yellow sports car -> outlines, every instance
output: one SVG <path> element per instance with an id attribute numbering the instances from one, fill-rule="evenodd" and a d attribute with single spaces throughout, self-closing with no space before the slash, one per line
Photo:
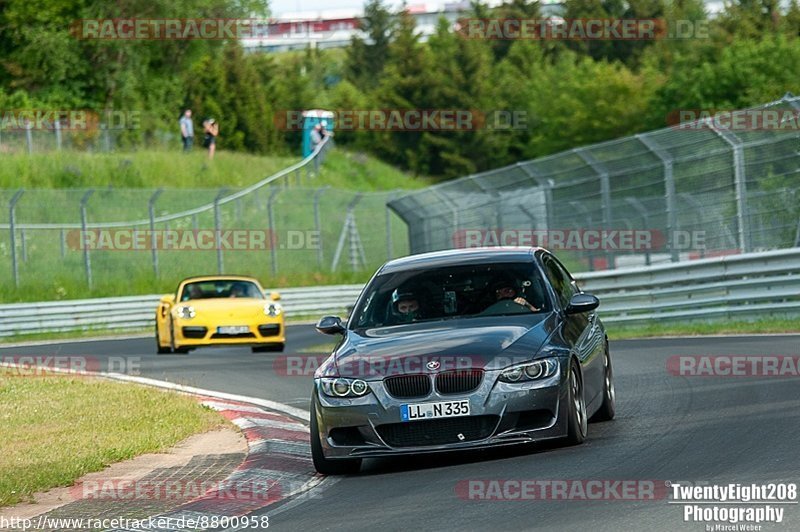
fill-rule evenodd
<path id="1" fill-rule="evenodd" d="M 283 310 L 279 302 L 280 294 L 273 292 L 267 297 L 263 289 L 256 279 L 240 276 L 205 276 L 185 279 L 178 285 L 176 293 L 163 296 L 156 311 L 156 344 L 158 354 L 185 353 L 196 347 L 218 345 L 251 345 L 253 352 L 270 351 L 283 351 L 285 343 L 285 326 Z"/>

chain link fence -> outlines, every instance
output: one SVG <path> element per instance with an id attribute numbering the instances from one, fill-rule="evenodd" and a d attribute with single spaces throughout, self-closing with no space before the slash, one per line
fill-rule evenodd
<path id="1" fill-rule="evenodd" d="M 276 286 L 283 276 L 294 282 L 300 277 L 313 284 L 315 274 L 371 271 L 388 259 L 408 253 L 406 226 L 385 204 L 401 192 L 361 192 L 313 186 L 314 179 L 329 147 L 325 146 L 300 162 L 245 189 L 72 189 L 0 190 L 0 205 L 5 206 L 6 223 L 0 223 L 0 269 L 5 272 L 2 290 L 7 295 L 27 289 L 53 288 L 53 294 L 43 294 L 46 299 L 77 297 L 90 289 L 98 293 L 123 294 L 139 293 L 175 283 L 186 276 L 220 273 L 258 275 L 267 285 Z"/>
<path id="2" fill-rule="evenodd" d="M 596 270 L 799 246 L 800 238 L 800 99 L 789 94 L 780 100 L 751 109 L 735 111 L 642 134 L 584 147 L 439 184 L 390 201 L 389 205 L 408 225 L 411 253 L 462 247 L 502 245 L 542 245 L 554 250 L 577 271 Z"/>
<path id="3" fill-rule="evenodd" d="M 155 130 L 144 136 L 140 128 L 124 128 L 100 124 L 96 127 L 88 129 L 60 129 L 57 121 L 45 128 L 27 127 L 3 127 L 0 116 L 0 154 L 25 153 L 29 154 L 65 151 L 77 151 L 93 153 L 109 153 L 121 150 L 127 151 L 145 148 L 174 148 L 182 146 L 180 134 Z"/>

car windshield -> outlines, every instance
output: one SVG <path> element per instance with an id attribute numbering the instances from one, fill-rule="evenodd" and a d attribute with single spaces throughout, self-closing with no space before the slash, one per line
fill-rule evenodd
<path id="1" fill-rule="evenodd" d="M 355 328 L 368 328 L 397 325 L 414 322 L 461 318 L 518 315 L 523 315 L 547 311 L 550 307 L 544 283 L 533 263 L 512 263 L 445 267 L 425 270 L 414 270 L 380 275 L 371 281 L 353 314 L 352 323 Z"/>
<path id="2" fill-rule="evenodd" d="M 249 281 L 235 280 L 206 280 L 186 283 L 183 288 L 180 301 L 219 298 L 249 298 L 264 299 L 264 296 L 255 283 Z"/>

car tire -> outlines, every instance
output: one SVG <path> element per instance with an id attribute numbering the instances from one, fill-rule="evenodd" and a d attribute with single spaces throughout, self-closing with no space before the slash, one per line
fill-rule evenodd
<path id="1" fill-rule="evenodd" d="M 615 416 L 615 390 L 613 376 L 613 371 L 608 343 L 606 341 L 606 347 L 604 357 L 604 375 L 603 398 L 603 402 L 598 410 L 591 419 L 591 421 L 607 421 L 612 420 Z"/>
<path id="2" fill-rule="evenodd" d="M 155 330 L 155 334 L 156 348 L 157 354 L 169 354 L 173 352 L 170 346 L 164 347 L 161 346 L 160 338 L 158 330 L 158 325 L 156 324 Z"/>
<path id="3" fill-rule="evenodd" d="M 254 353 L 269 352 L 283 352 L 285 346 L 284 342 L 279 344 L 275 344 L 256 346 L 251 347 L 251 351 Z"/>
<path id="4" fill-rule="evenodd" d="M 344 459 L 332 460 L 325 458 L 321 444 L 316 412 L 316 403 L 313 396 L 311 401 L 310 424 L 310 430 L 312 458 L 315 469 L 320 473 L 326 475 L 345 475 L 359 473 L 362 459 Z"/>
<path id="5" fill-rule="evenodd" d="M 568 414 L 567 425 L 568 430 L 565 440 L 566 445 L 577 445 L 583 443 L 587 435 L 588 428 L 587 423 L 586 408 L 582 378 L 577 363 L 573 361 L 570 368 L 568 378 L 568 406 L 567 410 Z"/>
<path id="6" fill-rule="evenodd" d="M 170 329 L 171 339 L 170 343 L 172 351 L 176 354 L 188 354 L 191 349 L 192 348 L 179 346 L 175 344 L 174 335 L 174 324 L 170 323 Z"/>

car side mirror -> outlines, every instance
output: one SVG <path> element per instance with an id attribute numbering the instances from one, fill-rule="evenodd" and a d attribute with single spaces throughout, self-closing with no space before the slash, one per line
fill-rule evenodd
<path id="1" fill-rule="evenodd" d="M 316 324 L 316 328 L 320 333 L 330 335 L 343 333 L 345 329 L 344 325 L 339 317 L 335 316 L 325 316 Z"/>
<path id="2" fill-rule="evenodd" d="M 590 294 L 582 293 L 581 294 L 577 294 L 572 297 L 569 304 L 565 310 L 566 314 L 570 315 L 573 314 L 579 314 L 589 312 L 599 307 L 600 303 L 599 299 L 595 296 Z"/>
<path id="3" fill-rule="evenodd" d="M 168 294 L 170 295 L 165 295 L 160 298 L 160 303 L 166 304 L 170 305 L 174 303 L 175 299 L 174 295 Z"/>
<path id="4" fill-rule="evenodd" d="M 271 293 L 270 291 L 270 299 L 274 301 L 278 301 L 282 298 L 281 297 L 280 293 L 276 291 L 272 291 Z"/>

